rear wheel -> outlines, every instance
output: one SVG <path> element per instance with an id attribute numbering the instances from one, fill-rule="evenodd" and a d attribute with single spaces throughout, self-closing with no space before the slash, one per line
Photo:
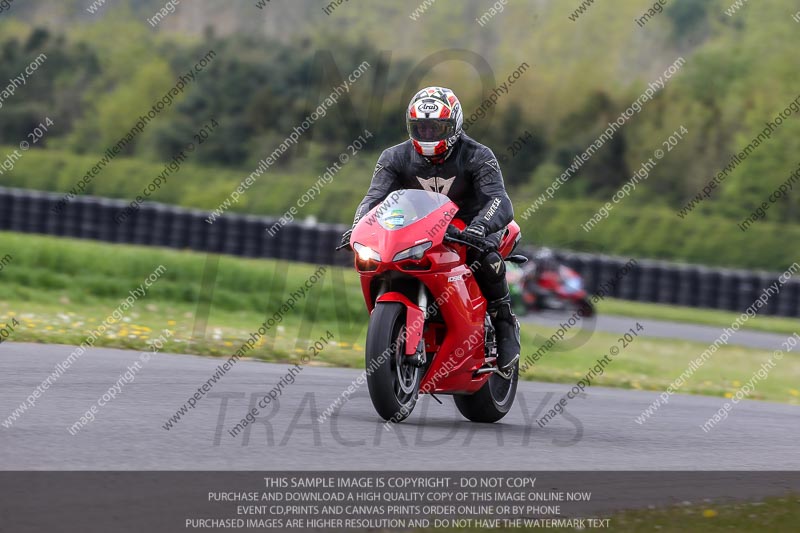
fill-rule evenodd
<path id="1" fill-rule="evenodd" d="M 486 383 L 475 393 L 471 395 L 454 395 L 454 400 L 458 409 L 464 417 L 473 422 L 493 423 L 503 418 L 510 410 L 513 404 L 517 387 L 519 368 L 519 361 L 514 366 L 511 379 L 506 379 L 496 374 L 491 374 Z"/>
<path id="2" fill-rule="evenodd" d="M 577 306 L 578 310 L 582 312 L 583 317 L 591 317 L 595 315 L 595 310 L 594 306 L 588 297 L 579 301 Z"/>
<path id="3" fill-rule="evenodd" d="M 371 400 L 378 414 L 386 420 L 401 421 L 409 416 L 416 403 L 422 370 L 408 363 L 409 357 L 405 355 L 405 307 L 397 302 L 377 303 L 371 315 L 367 334 L 365 359 L 367 369 L 373 369 L 367 373 L 367 382 Z"/>

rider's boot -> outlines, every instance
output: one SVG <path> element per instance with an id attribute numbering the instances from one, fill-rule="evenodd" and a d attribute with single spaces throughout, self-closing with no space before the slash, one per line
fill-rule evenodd
<path id="1" fill-rule="evenodd" d="M 510 296 L 507 292 L 504 297 L 488 303 L 488 312 L 496 333 L 497 345 L 497 364 L 502 376 L 510 379 L 514 365 L 520 358 L 520 327 L 511 307 Z"/>

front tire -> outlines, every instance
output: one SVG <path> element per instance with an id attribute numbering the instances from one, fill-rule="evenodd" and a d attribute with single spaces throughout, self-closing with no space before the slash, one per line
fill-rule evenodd
<path id="1" fill-rule="evenodd" d="M 475 393 L 471 395 L 454 395 L 454 400 L 458 409 L 464 417 L 473 422 L 493 423 L 503 418 L 510 410 L 513 404 L 516 392 L 519 372 L 519 360 L 514 365 L 511 379 L 506 379 L 496 374 L 492 374 L 483 386 Z"/>
<path id="2" fill-rule="evenodd" d="M 417 400 L 422 369 L 408 364 L 405 352 L 405 307 L 398 302 L 377 303 L 370 317 L 366 341 L 365 358 L 367 372 L 367 382 L 371 400 L 376 411 L 383 419 L 399 422 L 408 417 L 413 410 Z"/>

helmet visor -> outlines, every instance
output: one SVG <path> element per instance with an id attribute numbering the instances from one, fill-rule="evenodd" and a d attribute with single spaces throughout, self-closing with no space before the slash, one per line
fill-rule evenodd
<path id="1" fill-rule="evenodd" d="M 409 135 L 415 140 L 419 142 L 433 142 L 445 140 L 453 135 L 455 130 L 455 126 L 452 120 L 432 119 L 412 119 L 409 123 Z"/>

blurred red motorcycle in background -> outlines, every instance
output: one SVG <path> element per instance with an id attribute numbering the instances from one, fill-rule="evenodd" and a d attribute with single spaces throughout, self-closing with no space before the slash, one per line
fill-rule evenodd
<path id="1" fill-rule="evenodd" d="M 572 269 L 559 263 L 552 251 L 547 248 L 540 248 L 533 256 L 523 269 L 521 275 L 512 273 L 508 283 L 515 282 L 519 288 L 520 297 L 525 310 L 534 312 L 544 310 L 581 310 L 584 317 L 594 316 L 595 309 L 585 288 L 581 276 Z"/>

